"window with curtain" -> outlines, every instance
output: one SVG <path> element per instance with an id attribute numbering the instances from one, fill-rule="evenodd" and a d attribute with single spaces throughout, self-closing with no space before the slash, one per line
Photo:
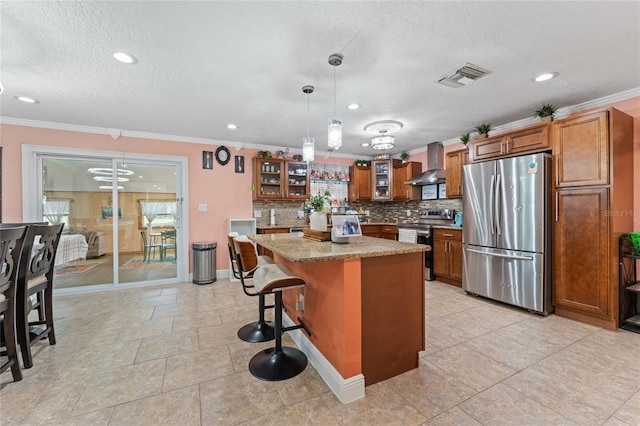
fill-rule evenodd
<path id="1" fill-rule="evenodd" d="M 43 196 L 43 220 L 47 221 L 49 224 L 54 225 L 64 223 L 65 225 L 64 229 L 70 229 L 70 205 L 71 199 L 51 199 Z"/>
<path id="2" fill-rule="evenodd" d="M 146 228 L 150 225 L 154 227 L 175 227 L 175 225 L 177 214 L 177 210 L 176 201 L 168 200 L 153 200 L 155 201 L 140 200 L 142 216 L 141 219 L 141 227 Z"/>

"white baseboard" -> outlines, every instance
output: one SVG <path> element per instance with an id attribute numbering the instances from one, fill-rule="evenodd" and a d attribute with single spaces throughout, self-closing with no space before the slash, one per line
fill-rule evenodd
<path id="1" fill-rule="evenodd" d="M 347 379 L 344 379 L 338 371 L 333 366 L 311 342 L 302 329 L 289 331 L 289 334 L 297 345 L 305 354 L 310 362 L 340 401 L 344 404 L 349 403 L 362 398 L 365 396 L 365 385 L 364 376 L 360 374 Z M 283 322 L 285 327 L 290 327 L 296 325 L 288 316 L 287 314 L 283 312 Z"/>

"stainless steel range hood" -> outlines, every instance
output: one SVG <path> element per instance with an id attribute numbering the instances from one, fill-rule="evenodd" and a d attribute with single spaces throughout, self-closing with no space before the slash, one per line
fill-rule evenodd
<path id="1" fill-rule="evenodd" d="M 444 148 L 442 142 L 433 142 L 427 145 L 427 171 L 405 182 L 405 184 L 418 185 L 426 185 L 446 182 L 445 181 L 444 158 Z"/>

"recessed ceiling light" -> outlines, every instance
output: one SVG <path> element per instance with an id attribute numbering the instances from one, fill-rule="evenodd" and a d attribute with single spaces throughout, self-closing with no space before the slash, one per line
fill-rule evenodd
<path id="1" fill-rule="evenodd" d="M 123 63 L 130 64 L 134 64 L 138 63 L 138 59 L 133 56 L 129 54 L 122 52 L 117 52 L 113 54 L 113 57 L 117 60 Z"/>
<path id="2" fill-rule="evenodd" d="M 236 129 L 239 127 L 236 124 L 230 123 L 225 126 L 229 129 Z"/>
<path id="3" fill-rule="evenodd" d="M 24 96 L 15 96 L 14 98 L 21 101 L 26 103 L 37 104 L 39 103 L 39 101 L 35 99 Z"/>
<path id="4" fill-rule="evenodd" d="M 370 146 L 369 145 L 369 143 L 368 142 L 365 142 L 361 143 L 361 146 L 366 147 Z"/>
<path id="5" fill-rule="evenodd" d="M 546 81 L 553 78 L 557 76 L 559 74 L 556 72 L 549 72 L 538 75 L 534 79 L 534 81 L 537 82 L 541 82 Z"/>
<path id="6" fill-rule="evenodd" d="M 112 190 L 113 188 L 113 186 L 107 185 L 103 185 L 98 187 L 100 189 L 107 189 Z M 117 186 L 117 189 L 124 189 L 124 187 L 122 186 Z"/>
<path id="7" fill-rule="evenodd" d="M 356 110 L 360 108 L 361 106 L 361 105 L 357 103 L 353 103 L 351 104 L 350 104 L 346 107 L 350 110 Z"/>

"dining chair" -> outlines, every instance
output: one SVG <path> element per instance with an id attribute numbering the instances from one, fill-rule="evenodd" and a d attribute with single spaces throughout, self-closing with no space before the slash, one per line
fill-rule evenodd
<path id="1" fill-rule="evenodd" d="M 166 230 L 161 233 L 161 245 L 160 249 L 161 253 L 160 254 L 161 260 L 166 260 L 166 255 L 167 249 L 174 251 L 174 261 L 177 261 L 176 233 L 175 228 L 174 230 Z"/>
<path id="2" fill-rule="evenodd" d="M 154 240 L 150 240 L 147 235 L 145 231 L 141 231 L 142 242 L 143 248 L 143 262 L 150 262 L 152 252 L 154 255 L 157 248 L 160 253 L 161 258 L 162 257 L 162 253 L 161 249 L 163 244 L 156 242 L 154 238 Z"/>
<path id="3" fill-rule="evenodd" d="M 18 357 L 18 351 L 16 323 L 16 291 L 19 267 L 21 255 L 27 228 L 26 226 L 12 228 L 3 228 L 0 232 L 0 259 L 1 263 L 0 278 L 0 313 L 2 316 L 2 323 L 3 345 L 8 360 L 0 366 L 0 373 L 10 368 L 12 372 L 13 380 L 18 381 L 23 380 Z"/>
<path id="4" fill-rule="evenodd" d="M 58 245 L 64 224 L 57 225 L 29 225 L 23 246 L 18 275 L 18 281 L 16 290 L 17 312 L 16 317 L 17 337 L 21 350 L 24 368 L 31 368 L 33 364 L 31 346 L 48 336 L 50 346 L 56 344 L 53 313 L 53 284 L 55 261 Z M 37 318 L 29 321 L 29 315 L 32 309 L 37 310 Z M 36 297 L 33 301 L 31 296 Z"/>

